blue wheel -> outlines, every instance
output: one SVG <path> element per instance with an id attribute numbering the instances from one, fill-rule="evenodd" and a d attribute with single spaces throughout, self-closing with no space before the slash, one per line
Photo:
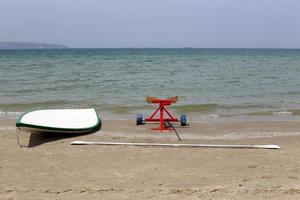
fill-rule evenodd
<path id="1" fill-rule="evenodd" d="M 136 123 L 137 127 L 138 125 L 142 125 L 143 123 L 143 118 L 142 114 L 137 114 L 136 119 Z"/>
<path id="2" fill-rule="evenodd" d="M 180 114 L 180 118 L 181 126 L 186 126 L 187 124 L 187 119 L 185 114 L 181 115 Z"/>

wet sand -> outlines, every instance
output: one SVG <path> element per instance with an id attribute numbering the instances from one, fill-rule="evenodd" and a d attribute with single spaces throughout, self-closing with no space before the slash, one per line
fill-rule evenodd
<path id="1" fill-rule="evenodd" d="M 185 143 L 232 144 L 276 144 L 281 146 L 280 150 L 246 149 L 174 148 L 111 146 L 73 146 L 68 144 L 74 140 L 97 141 L 180 143 L 173 132 L 155 132 L 149 129 L 158 125 L 144 125 L 136 127 L 133 121 L 122 120 L 118 121 L 104 120 L 102 129 L 96 133 L 84 135 L 69 135 L 37 134 L 21 133 L 20 142 L 30 148 L 18 148 L 13 120 L 1 120 L 0 125 L 0 199 L 162 199 L 300 199 L 300 122 L 250 122 L 236 123 L 232 122 L 220 123 L 192 123 L 187 127 L 174 126 Z"/>

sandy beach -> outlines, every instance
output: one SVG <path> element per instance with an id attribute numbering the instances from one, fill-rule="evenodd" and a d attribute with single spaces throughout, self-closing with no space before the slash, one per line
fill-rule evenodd
<path id="1" fill-rule="evenodd" d="M 73 146 L 68 144 L 74 140 L 97 141 L 178 143 L 177 138 L 173 132 L 154 132 L 149 129 L 158 125 L 144 125 L 136 127 L 133 121 L 123 120 L 104 120 L 102 129 L 96 133 L 78 136 L 21 133 L 20 142 L 30 148 L 19 148 L 17 144 L 14 124 L 14 120 L 1 120 L 0 125 L 0 135 L 1 139 L 0 154 L 0 199 L 123 199 L 300 199 L 300 141 L 300 122 L 253 122 L 235 123 L 231 122 L 221 123 L 191 123 L 189 127 L 181 128 L 176 128 L 183 140 L 181 143 L 236 144 L 276 144 L 281 146 L 281 150 L 202 148 L 168 148 L 146 147 L 110 146 Z"/>

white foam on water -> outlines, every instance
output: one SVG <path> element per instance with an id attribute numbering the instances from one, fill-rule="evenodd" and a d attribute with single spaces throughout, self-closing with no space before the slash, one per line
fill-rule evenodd
<path id="1" fill-rule="evenodd" d="M 0 111 L 0 118 L 5 118 L 14 119 L 20 116 L 23 112 L 17 112 L 7 111 L 9 112 Z"/>
<path id="2" fill-rule="evenodd" d="M 273 115 L 293 115 L 293 112 L 289 111 L 276 111 L 278 112 L 273 112 Z"/>

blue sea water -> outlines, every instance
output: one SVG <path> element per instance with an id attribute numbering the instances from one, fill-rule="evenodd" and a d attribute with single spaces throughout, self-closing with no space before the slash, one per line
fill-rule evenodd
<path id="1" fill-rule="evenodd" d="M 154 109 L 153 105 L 149 105 L 144 101 L 147 95 L 159 97 L 179 96 L 179 102 L 170 107 L 171 111 L 177 114 L 186 113 L 193 120 L 233 117 L 237 119 L 245 116 L 258 119 L 263 116 L 267 118 L 288 118 L 300 116 L 300 50 L 276 49 L 203 49 L 183 48 L 181 49 L 57 49 L 13 50 L 0 50 L 0 117 L 15 117 L 27 110 L 47 108 L 78 108 L 95 107 L 103 118 L 134 118 L 136 113 L 148 114 Z"/>

